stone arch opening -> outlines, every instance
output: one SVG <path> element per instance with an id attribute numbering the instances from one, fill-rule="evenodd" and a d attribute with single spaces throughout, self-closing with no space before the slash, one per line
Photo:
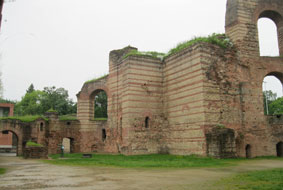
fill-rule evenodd
<path id="1" fill-rule="evenodd" d="M 279 56 L 279 49 L 278 40 L 277 27 L 275 23 L 272 20 L 268 18 L 260 18 L 258 21 L 258 32 L 259 44 L 260 56 Z"/>
<path id="2" fill-rule="evenodd" d="M 64 147 L 64 153 L 73 153 L 74 151 L 74 139 L 72 138 L 66 137 L 68 138 L 63 138 L 62 143 L 62 144 Z"/>
<path id="3" fill-rule="evenodd" d="M 246 158 L 251 158 L 252 157 L 251 154 L 251 145 L 249 144 L 247 144 L 245 148 L 246 156 Z"/>
<path id="4" fill-rule="evenodd" d="M 0 154 L 3 154 L 11 156 L 18 156 L 19 150 L 19 139 L 17 135 L 17 134 L 12 131 L 8 130 L 4 130 L 0 132 Z"/>
<path id="5" fill-rule="evenodd" d="M 107 95 L 105 91 L 101 89 L 97 89 L 99 90 L 96 90 L 92 93 L 90 98 L 91 98 L 92 103 L 91 104 L 91 112 L 93 113 L 93 117 L 95 120 L 98 119 L 102 119 L 107 120 L 108 116 L 107 113 L 108 100 Z"/>
<path id="6" fill-rule="evenodd" d="M 282 55 L 283 51 L 282 36 L 283 35 L 282 30 L 283 25 L 282 24 L 282 17 L 278 12 L 271 10 L 266 10 L 260 13 L 257 21 L 258 31 L 259 42 L 260 52 L 260 56 L 277 56 Z"/>
<path id="7" fill-rule="evenodd" d="M 263 78 L 262 88 L 263 96 L 263 100 L 264 114 L 267 115 L 278 115 L 283 114 L 283 107 L 282 103 L 283 103 L 282 95 L 283 89 L 282 85 L 283 77 L 283 73 L 277 72 L 272 72 L 265 76 L 264 80 Z"/>
<path id="8" fill-rule="evenodd" d="M 280 143 L 276 144 L 276 148 L 277 156 L 279 157 L 283 157 L 283 142 L 278 142 Z"/>

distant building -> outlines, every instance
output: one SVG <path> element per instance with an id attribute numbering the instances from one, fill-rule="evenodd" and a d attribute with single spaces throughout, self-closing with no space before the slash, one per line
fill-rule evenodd
<path id="1" fill-rule="evenodd" d="M 16 151 L 15 149 L 16 145 L 15 143 L 17 142 L 16 139 L 17 138 L 13 133 L 9 131 L 5 131 L 5 132 L 0 133 L 0 152 L 7 152 Z M 0 117 L 2 117 L 13 116 L 14 106 L 14 104 L 6 103 L 0 103 Z"/>

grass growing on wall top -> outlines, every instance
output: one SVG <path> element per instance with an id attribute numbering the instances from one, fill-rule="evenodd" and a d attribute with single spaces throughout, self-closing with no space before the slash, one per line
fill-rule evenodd
<path id="1" fill-rule="evenodd" d="M 133 55 L 138 56 L 146 56 L 154 58 L 163 59 L 163 57 L 167 54 L 153 51 L 144 52 L 142 51 L 132 50 L 123 57 L 124 59 L 128 57 Z"/>
<path id="2" fill-rule="evenodd" d="M 95 118 L 92 120 L 97 121 L 107 121 L 109 119 L 107 118 Z"/>
<path id="3" fill-rule="evenodd" d="M 59 116 L 59 120 L 62 121 L 74 121 L 78 120 L 76 116 L 77 115 L 70 114 L 72 115 L 65 115 Z"/>
<path id="4" fill-rule="evenodd" d="M 43 147 L 43 145 L 30 141 L 29 140 L 26 144 L 26 146 L 31 147 Z"/>
<path id="5" fill-rule="evenodd" d="M 227 38 L 225 34 L 213 34 L 206 37 L 196 37 L 191 40 L 180 43 L 174 48 L 170 49 L 166 56 L 167 57 L 183 50 L 197 43 L 201 42 L 205 42 L 213 44 L 218 46 L 222 48 L 227 48 L 230 46 L 232 46 L 232 43 L 228 37 Z"/>
<path id="6" fill-rule="evenodd" d="M 107 77 L 109 75 L 107 74 L 104 75 L 100 77 L 89 80 L 84 83 L 85 84 L 91 83 L 102 79 Z"/>
<path id="7" fill-rule="evenodd" d="M 42 116 L 35 115 L 37 116 L 14 116 L 4 117 L 0 118 L 0 120 L 18 120 L 22 122 L 32 122 L 38 119 L 42 119 L 46 121 L 48 121 L 48 119 Z"/>
<path id="8" fill-rule="evenodd" d="M 169 50 L 169 52 L 167 53 L 154 52 L 154 51 L 145 52 L 134 50 L 131 51 L 123 57 L 124 59 L 128 57 L 133 55 L 136 56 L 147 56 L 160 59 L 161 60 L 162 60 L 168 57 L 185 49 L 195 44 L 200 42 L 204 42 L 216 45 L 220 47 L 226 49 L 224 48 L 232 47 L 233 45 L 229 38 L 224 34 L 213 34 L 206 37 L 196 37 L 190 40 L 183 42 L 180 43 L 175 47 Z"/>

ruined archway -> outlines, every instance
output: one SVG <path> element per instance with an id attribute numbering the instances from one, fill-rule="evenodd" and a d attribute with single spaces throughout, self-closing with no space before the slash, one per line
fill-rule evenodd
<path id="1" fill-rule="evenodd" d="M 282 53 L 279 53 L 279 47 L 281 51 L 282 52 L 282 45 L 281 38 L 282 30 L 281 32 L 282 22 L 282 16 L 277 12 L 273 10 L 264 10 L 259 14 L 258 19 L 258 30 L 260 49 L 260 54 L 266 56 L 264 55 L 271 56 L 278 56 L 282 54 Z M 266 47 L 261 47 L 267 45 L 267 48 L 272 49 L 270 50 L 274 52 L 262 52 L 262 50 Z M 268 40 L 265 42 L 264 38 Z M 268 43 L 268 45 L 266 44 L 264 43 Z M 269 33 L 264 33 L 267 32 Z"/>
<path id="2" fill-rule="evenodd" d="M 283 142 L 278 142 L 280 143 L 276 144 L 276 152 L 278 157 L 283 157 Z"/>
<path id="3" fill-rule="evenodd" d="M 283 77 L 283 73 L 279 72 L 272 72 L 268 74 L 267 74 L 263 80 L 262 86 L 263 96 L 263 100 L 264 114 L 267 115 L 278 115 L 283 113 L 283 107 L 280 102 L 282 98 L 282 92 L 283 90 L 282 85 Z"/>
<path id="4" fill-rule="evenodd" d="M 91 95 L 90 98 L 92 102 L 92 107 L 90 108 L 93 115 L 94 120 L 107 120 L 108 117 L 107 112 L 107 95 L 105 91 L 101 89 L 97 89 L 99 90 L 95 90 Z"/>
<path id="5" fill-rule="evenodd" d="M 251 158 L 252 157 L 251 154 L 251 145 L 249 144 L 247 144 L 245 148 L 246 156 L 246 158 Z"/>
<path id="6" fill-rule="evenodd" d="M 279 51 L 278 38 L 277 27 L 274 21 L 268 18 L 263 17 L 258 20 L 258 36 L 259 42 L 260 56 L 279 56 Z"/>
<path id="7" fill-rule="evenodd" d="M 0 155 L 11 156 L 18 156 L 19 152 L 22 152 L 18 149 L 22 150 L 21 146 L 19 144 L 19 139 L 16 133 L 12 131 L 8 130 L 4 130 L 0 132 Z"/>

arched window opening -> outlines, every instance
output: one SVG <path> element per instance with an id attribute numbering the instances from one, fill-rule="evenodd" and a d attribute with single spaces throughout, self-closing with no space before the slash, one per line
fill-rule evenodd
<path id="1" fill-rule="evenodd" d="M 17 156 L 18 146 L 18 138 L 16 134 L 10 131 L 4 131 L 0 132 L 0 155 L 2 154 L 12 156 Z"/>
<path id="2" fill-rule="evenodd" d="M 249 145 L 246 145 L 245 150 L 246 154 L 246 158 L 251 158 L 251 145 L 247 144 Z"/>
<path id="3" fill-rule="evenodd" d="M 64 153 L 73 153 L 74 147 L 74 139 L 72 138 L 63 138 L 62 144 L 64 147 Z"/>
<path id="4" fill-rule="evenodd" d="M 279 49 L 278 38 L 277 27 L 273 20 L 272 20 L 268 18 L 260 18 L 258 21 L 258 33 L 260 52 L 260 56 L 279 56 Z"/>
<path id="5" fill-rule="evenodd" d="M 150 119 L 151 118 L 147 117 L 145 119 L 145 128 L 149 128 L 149 123 Z"/>
<path id="6" fill-rule="evenodd" d="M 278 158 L 279 157 L 283 157 L 283 142 L 279 142 L 276 146 L 276 150 Z"/>
<path id="7" fill-rule="evenodd" d="M 267 115 L 279 115 L 283 114 L 283 106 L 282 89 L 282 85 L 281 80 L 283 80 L 283 76 L 282 73 L 272 73 L 270 74 L 264 78 L 262 86 L 263 92 L 263 96 L 264 114 Z"/>
<path id="8" fill-rule="evenodd" d="M 94 119 L 97 120 L 107 120 L 108 116 L 107 115 L 107 95 L 105 91 L 101 90 L 97 92 L 96 92 L 94 96 Z"/>
<path id="9" fill-rule="evenodd" d="M 106 130 L 104 129 L 102 129 L 102 141 L 105 141 L 107 136 L 106 134 Z"/>

